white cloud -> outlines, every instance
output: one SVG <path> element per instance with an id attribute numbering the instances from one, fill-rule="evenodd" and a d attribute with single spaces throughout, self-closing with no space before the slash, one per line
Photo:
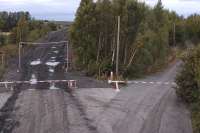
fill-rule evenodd
<path id="1" fill-rule="evenodd" d="M 69 20 L 73 20 L 75 12 L 79 5 L 80 1 L 81 0 L 0 0 L 1 5 L 0 7 L 0 11 L 5 11 L 3 10 L 10 11 L 28 11 L 35 17 L 39 19 L 43 18 L 46 19 L 50 19 Z"/>
<path id="2" fill-rule="evenodd" d="M 6 10 L 7 11 L 28 11 L 35 17 L 41 19 L 41 18 L 50 19 L 69 20 L 73 20 L 74 16 L 75 13 L 78 7 L 81 0 L 0 0 L 0 11 Z M 200 15 L 200 0 L 162 0 L 164 7 L 170 10 L 173 10 L 180 14 L 185 16 L 189 15 L 193 13 L 199 13 Z M 156 4 L 158 0 L 141 0 L 152 6 Z"/>

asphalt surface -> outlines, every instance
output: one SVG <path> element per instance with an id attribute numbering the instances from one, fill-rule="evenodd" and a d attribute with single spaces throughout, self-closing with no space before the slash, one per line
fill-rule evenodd
<path id="1" fill-rule="evenodd" d="M 21 84 L 14 87 L 14 91 L 12 95 L 8 100 L 0 111 L 0 132 L 5 133 L 72 133 L 78 133 L 82 132 L 89 133 L 95 133 L 97 132 L 96 128 L 93 124 L 92 120 L 87 117 L 83 104 L 75 96 L 74 90 L 72 90 L 67 87 L 67 83 L 56 83 L 55 85 L 49 84 L 40 83 L 35 85 L 25 84 Z M 107 88 L 110 86 L 103 82 L 97 81 L 94 79 L 85 76 L 79 72 L 69 73 L 65 71 L 66 61 L 66 51 L 64 45 L 60 45 L 47 43 L 46 45 L 38 46 L 30 48 L 23 48 L 24 52 L 22 58 L 22 68 L 20 73 L 12 72 L 11 77 L 21 75 L 21 78 L 11 80 L 31 80 L 34 76 L 37 80 L 60 79 L 75 79 L 79 81 L 78 84 L 79 88 L 83 87 L 85 91 L 86 88 L 99 87 Z M 66 40 L 66 34 L 65 36 L 62 30 L 57 32 L 53 32 L 49 34 L 42 40 L 39 42 L 51 42 L 62 41 Z"/>
<path id="2" fill-rule="evenodd" d="M 68 89 L 65 83 L 57 84 L 53 87 L 49 84 L 26 85 L 24 84 L 16 86 L 12 96 L 0 111 L 0 132 L 5 133 L 89 133 L 192 133 L 190 114 L 182 103 L 176 97 L 173 87 L 173 81 L 180 64 L 179 62 L 172 65 L 163 72 L 161 72 L 137 81 L 130 81 L 127 87 L 122 87 L 120 92 L 118 93 L 111 89 L 109 85 L 104 82 L 96 80 L 92 78 L 86 77 L 82 74 L 78 72 L 66 72 L 64 68 L 66 51 L 64 50 L 64 46 L 60 46 L 49 44 L 45 48 L 41 46 L 36 47 L 24 53 L 23 59 L 22 80 L 28 80 L 32 79 L 34 74 L 37 80 L 56 79 L 74 79 L 78 80 L 79 89 L 74 90 Z M 41 42 L 60 41 L 66 40 L 66 35 L 64 35 L 62 31 L 49 33 Z M 47 64 L 56 64 L 52 66 Z"/>

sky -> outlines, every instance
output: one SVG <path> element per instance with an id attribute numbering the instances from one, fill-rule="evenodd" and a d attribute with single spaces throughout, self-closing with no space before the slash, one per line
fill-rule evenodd
<path id="1" fill-rule="evenodd" d="M 0 0 L 0 11 L 29 11 L 34 18 L 39 19 L 55 20 L 62 21 L 73 21 L 75 16 L 76 11 L 79 5 L 81 0 Z M 193 13 L 197 13 L 200 14 L 200 0 L 162 0 L 164 7 L 167 9 L 176 11 L 179 15 L 187 16 Z M 139 1 L 144 1 L 151 6 L 154 6 L 157 2 L 157 0 L 141 0 Z"/>

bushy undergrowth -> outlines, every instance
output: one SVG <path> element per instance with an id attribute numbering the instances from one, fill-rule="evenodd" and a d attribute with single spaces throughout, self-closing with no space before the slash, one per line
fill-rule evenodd
<path id="1" fill-rule="evenodd" d="M 179 97 L 185 102 L 188 104 L 191 110 L 192 114 L 192 120 L 194 133 L 200 133 L 200 46 L 199 46 L 189 50 L 184 56 L 183 58 L 182 56 L 183 63 L 181 72 L 177 75 L 176 80 L 177 85 L 176 90 L 178 97 Z"/>
<path id="2" fill-rule="evenodd" d="M 6 44 L 8 45 L 4 45 L 0 47 L 0 51 L 4 53 L 4 59 L 2 64 L 2 59 L 0 56 L 0 79 L 4 77 L 3 76 L 5 72 L 5 71 L 9 64 L 8 65 L 8 60 L 11 58 L 16 57 L 17 53 L 18 53 L 18 49 L 17 45 L 11 44 Z"/>

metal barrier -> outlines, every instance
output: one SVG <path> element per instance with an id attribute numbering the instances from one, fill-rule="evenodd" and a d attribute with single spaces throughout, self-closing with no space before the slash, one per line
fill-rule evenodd
<path id="1" fill-rule="evenodd" d="M 116 90 L 116 92 L 119 92 L 120 91 L 119 86 L 119 84 L 126 84 L 126 82 L 124 81 L 118 81 L 108 80 L 109 85 L 110 84 L 114 84 L 116 86 L 114 86 Z"/>
<path id="2" fill-rule="evenodd" d="M 77 85 L 77 80 L 51 80 L 37 81 L 36 79 L 32 79 L 29 81 L 8 81 L 0 82 L 0 85 L 4 85 L 6 89 L 8 89 L 8 85 L 12 84 L 10 85 L 21 84 L 27 84 L 36 85 L 38 83 L 53 83 L 53 84 L 62 82 L 66 82 L 68 87 L 72 89 L 78 88 Z M 13 90 L 13 86 L 11 86 L 11 90 Z"/>

